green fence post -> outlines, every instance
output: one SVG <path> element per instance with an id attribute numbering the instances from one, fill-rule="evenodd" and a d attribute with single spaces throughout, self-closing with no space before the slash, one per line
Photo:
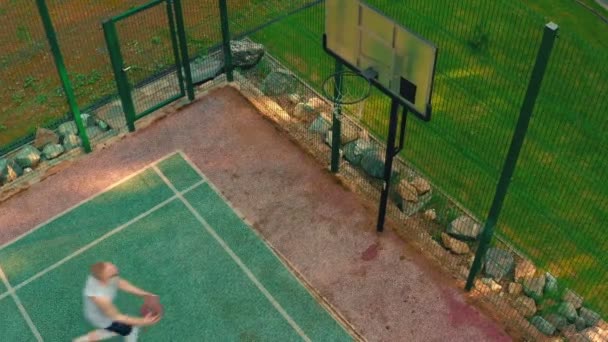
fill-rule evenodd
<path id="1" fill-rule="evenodd" d="M 110 58 L 114 73 L 118 91 L 126 118 L 128 128 L 130 132 L 135 131 L 135 110 L 130 91 L 130 87 L 125 73 L 124 62 L 120 50 L 115 24 L 111 19 L 102 24 Z"/>
<path id="2" fill-rule="evenodd" d="M 492 238 L 494 230 L 516 166 L 519 154 L 521 150 L 537 98 L 556 37 L 557 37 L 558 27 L 555 23 L 551 22 L 545 25 L 543 37 L 537 56 L 536 62 L 532 72 L 525 97 L 521 107 L 520 114 L 501 174 L 499 181 L 496 187 L 495 195 L 482 232 L 479 246 L 476 252 L 474 261 L 468 276 L 465 288 L 468 292 L 471 289 L 475 278 L 481 268 L 482 260 L 486 253 Z"/>
<path id="3" fill-rule="evenodd" d="M 177 28 L 178 37 L 179 41 L 182 60 L 185 75 L 186 91 L 187 89 L 188 98 L 190 101 L 194 100 L 194 87 L 193 87 L 191 70 L 189 56 L 187 45 L 187 39 L 185 30 L 185 26 L 183 16 L 183 9 L 181 4 L 181 0 L 173 0 L 175 8 L 175 12 Z"/>
<path id="4" fill-rule="evenodd" d="M 332 173 L 336 173 L 339 171 L 341 136 L 341 105 L 335 102 L 342 91 L 342 77 L 343 65 L 340 61 L 336 59 L 335 67 L 334 100 L 334 108 L 332 112 L 332 135 L 331 170 Z"/>
<path id="5" fill-rule="evenodd" d="M 172 0 L 167 0 L 166 3 L 167 14 L 169 22 L 169 28 L 172 48 L 177 69 L 177 76 L 181 95 L 185 95 L 186 91 L 184 83 L 184 74 L 182 73 L 183 67 L 183 61 L 180 56 L 180 47 L 178 44 L 178 37 L 176 25 L 175 20 L 174 8 Z"/>
<path id="6" fill-rule="evenodd" d="M 232 82 L 234 80 L 233 76 L 233 72 L 232 57 L 230 45 L 229 20 L 228 22 L 227 0 L 219 0 L 220 15 L 223 44 L 224 62 L 224 66 L 226 73 L 228 82 Z"/>
<path id="7" fill-rule="evenodd" d="M 80 135 L 85 152 L 88 153 L 92 151 L 89 139 L 82 121 L 80 110 L 76 101 L 74 93 L 60 49 L 50 15 L 45 0 L 36 0 L 37 6 L 51 50 L 55 63 L 67 100 L 69 106 L 72 113 Z"/>

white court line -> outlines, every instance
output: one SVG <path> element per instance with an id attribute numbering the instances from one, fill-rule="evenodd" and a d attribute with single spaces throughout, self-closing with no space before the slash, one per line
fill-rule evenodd
<path id="1" fill-rule="evenodd" d="M 175 151 L 165 156 L 160 159 L 148 164 L 143 168 L 113 184 L 112 184 L 99 192 L 83 200 L 63 211 L 59 213 L 47 220 L 39 224 L 32 229 L 16 237 L 3 245 L 0 246 L 0 251 L 37 230 L 42 227 L 54 220 L 70 211 L 95 198 L 112 189 L 150 169 L 150 167 L 159 163 L 177 154 L 181 155 L 180 150 Z"/>
<path id="2" fill-rule="evenodd" d="M 123 230 L 129 226 L 161 208 L 178 197 L 178 195 L 174 195 L 143 213 L 125 223 L 110 231 L 100 237 L 74 252 L 52 265 L 39 272 L 33 276 L 12 288 L 14 291 L 18 290 L 67 262 L 77 256 L 92 248 L 111 236 Z M 183 191 L 184 194 L 206 182 L 202 180 Z M 0 300 L 11 294 L 10 291 L 1 295 L 0 296 Z"/>
<path id="3" fill-rule="evenodd" d="M 321 293 L 314 289 L 312 285 L 296 267 L 288 263 L 287 258 L 282 255 L 278 250 L 275 250 L 262 234 L 255 229 L 252 228 L 254 225 L 211 181 L 207 178 L 190 157 L 181 150 L 175 150 L 190 166 L 194 170 L 198 173 L 201 178 L 205 180 L 212 189 L 237 215 L 244 222 L 249 226 L 249 231 L 253 233 L 263 244 L 266 248 L 291 274 L 295 278 L 304 286 L 305 290 L 309 292 L 326 311 L 333 317 L 335 321 L 339 323 L 344 330 L 353 337 L 353 340 L 366 341 L 348 321 Z"/>
<path id="4" fill-rule="evenodd" d="M 38 330 L 31 319 L 29 315 L 16 294 L 15 290 L 10 284 L 5 274 L 0 267 L 0 278 L 2 278 L 2 281 L 6 287 L 9 295 L 11 295 L 21 314 L 25 320 L 31 331 L 39 342 L 44 341 Z"/>
<path id="5" fill-rule="evenodd" d="M 179 199 L 187 206 L 190 211 L 203 226 L 206 230 L 221 246 L 229 255 L 247 276 L 270 302 L 289 324 L 300 336 L 304 341 L 311 342 L 311 340 L 302 329 L 276 300 L 250 270 L 234 252 L 228 245 L 216 232 L 208 223 L 192 206 L 155 165 L 152 167 L 163 180 L 174 192 Z"/>

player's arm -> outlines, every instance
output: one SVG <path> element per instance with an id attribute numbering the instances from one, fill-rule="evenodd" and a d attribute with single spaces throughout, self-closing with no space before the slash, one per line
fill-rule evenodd
<path id="1" fill-rule="evenodd" d="M 148 296 L 156 296 L 154 294 L 141 289 L 133 285 L 127 281 L 121 278 L 118 281 L 118 286 L 121 290 L 141 297 Z"/>
<path id="2" fill-rule="evenodd" d="M 143 326 L 155 324 L 159 320 L 159 316 L 133 317 L 122 314 L 112 303 L 111 301 L 106 298 L 102 297 L 90 296 L 91 300 L 96 304 L 105 315 L 113 321 L 133 326 Z"/>

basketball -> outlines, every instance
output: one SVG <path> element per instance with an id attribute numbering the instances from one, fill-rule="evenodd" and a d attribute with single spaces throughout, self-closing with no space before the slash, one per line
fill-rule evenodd
<path id="1" fill-rule="evenodd" d="M 160 302 L 160 301 L 159 297 L 155 296 L 147 296 L 144 298 L 144 302 L 141 307 L 140 312 L 142 316 L 145 316 L 149 314 L 155 315 L 162 316 L 163 312 L 163 308 Z"/>

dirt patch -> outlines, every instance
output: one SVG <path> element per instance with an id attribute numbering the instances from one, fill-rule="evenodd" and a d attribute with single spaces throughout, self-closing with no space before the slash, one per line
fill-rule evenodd
<path id="1" fill-rule="evenodd" d="M 184 151 L 269 243 L 316 292 L 317 296 L 334 308 L 366 339 L 372 341 L 456 341 L 511 340 L 501 327 L 475 308 L 467 304 L 466 299 L 453 280 L 445 276 L 413 248 L 405 243 L 389 228 L 382 234 L 375 233 L 376 207 L 343 186 L 320 164 L 268 121 L 263 118 L 239 92 L 231 88 L 221 88 L 214 91 L 176 113 L 169 115 L 106 147 L 76 160 L 66 169 L 18 194 L 0 204 L 0 242 L 4 243 L 163 156 L 178 149 Z M 388 227 L 395 226 L 389 219 Z"/>

